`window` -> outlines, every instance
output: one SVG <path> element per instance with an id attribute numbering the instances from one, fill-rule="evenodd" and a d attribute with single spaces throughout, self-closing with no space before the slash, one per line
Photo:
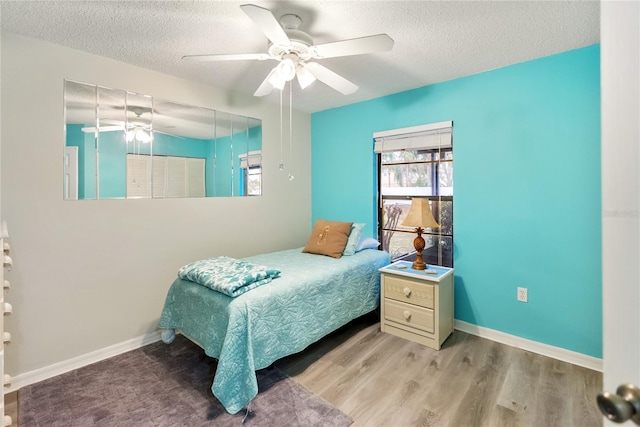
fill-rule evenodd
<path id="1" fill-rule="evenodd" d="M 241 170 L 243 173 L 243 195 L 252 196 L 261 195 L 261 151 L 250 151 L 247 153 L 239 156 Z"/>
<path id="2" fill-rule="evenodd" d="M 257 166 L 244 169 L 245 173 L 245 184 L 246 186 L 245 191 L 245 195 L 251 196 L 254 195 L 261 195 L 261 166 Z"/>
<path id="3" fill-rule="evenodd" d="M 416 236 L 413 228 L 401 225 L 409 210 L 412 197 L 422 197 L 428 199 L 434 216 L 440 227 L 426 230 L 423 237 L 427 243 L 422 255 L 425 263 L 453 267 L 453 157 L 451 127 L 451 121 L 436 124 L 395 130 L 375 134 L 375 150 L 378 156 L 379 226 L 379 233 L 383 250 L 387 250 L 393 260 L 415 260 L 415 252 L 413 241 Z"/>

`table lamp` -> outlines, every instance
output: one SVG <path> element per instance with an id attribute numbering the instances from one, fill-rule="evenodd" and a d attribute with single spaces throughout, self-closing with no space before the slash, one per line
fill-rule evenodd
<path id="1" fill-rule="evenodd" d="M 425 247 L 425 240 L 421 235 L 425 232 L 424 228 L 438 228 L 439 224 L 435 221 L 429 204 L 429 200 L 425 198 L 413 198 L 412 201 L 409 212 L 404 220 L 401 224 L 402 226 L 415 227 L 415 231 L 417 236 L 414 240 L 414 247 L 417 253 L 416 259 L 412 266 L 413 269 L 420 270 L 425 270 L 426 266 L 422 258 L 422 252 Z"/>

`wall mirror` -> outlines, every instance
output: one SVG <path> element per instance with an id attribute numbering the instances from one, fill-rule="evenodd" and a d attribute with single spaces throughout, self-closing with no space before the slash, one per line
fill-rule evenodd
<path id="1" fill-rule="evenodd" d="M 261 120 L 200 107 L 195 107 L 122 90 L 112 89 L 65 79 L 64 86 L 65 139 L 64 154 L 64 196 L 65 200 L 102 199 L 235 196 L 250 196 L 261 195 L 261 167 L 262 131 Z"/>

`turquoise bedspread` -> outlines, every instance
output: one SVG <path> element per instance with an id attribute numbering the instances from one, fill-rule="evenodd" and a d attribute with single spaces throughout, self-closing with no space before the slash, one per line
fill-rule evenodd
<path id="1" fill-rule="evenodd" d="M 255 370 L 267 367 L 280 358 L 296 353 L 348 322 L 379 306 L 380 268 L 390 263 L 388 253 L 376 250 L 366 250 L 339 259 L 300 252 L 300 248 L 250 257 L 244 260 L 279 270 L 281 274 L 279 278 L 234 298 L 186 280 L 176 279 L 169 290 L 159 322 L 159 328 L 178 330 L 202 347 L 207 355 L 219 359 L 212 387 L 212 391 L 229 413 L 236 414 L 258 394 Z"/>

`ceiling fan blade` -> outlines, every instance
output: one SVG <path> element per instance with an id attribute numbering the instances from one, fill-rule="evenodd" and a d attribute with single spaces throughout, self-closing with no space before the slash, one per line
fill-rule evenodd
<path id="1" fill-rule="evenodd" d="M 248 60 L 265 60 L 273 58 L 269 54 L 263 53 L 257 53 L 253 54 L 214 54 L 192 55 L 184 55 L 182 59 L 199 62 L 218 61 Z"/>
<path id="2" fill-rule="evenodd" d="M 244 13 L 257 25 L 270 41 L 277 45 L 282 45 L 287 46 L 291 44 L 291 41 L 270 10 L 262 8 L 258 6 L 250 4 L 240 6 Z"/>
<path id="3" fill-rule="evenodd" d="M 261 84 L 256 91 L 255 90 L 254 96 L 258 97 L 265 96 L 271 93 L 274 87 L 273 86 L 269 81 L 269 80 L 276 71 L 276 68 L 273 68 Z"/>
<path id="4" fill-rule="evenodd" d="M 108 119 L 102 118 L 98 121 L 102 124 L 113 125 L 122 127 L 125 123 L 124 121 L 118 120 Z M 102 128 L 105 126 L 99 126 Z"/>
<path id="5" fill-rule="evenodd" d="M 119 131 L 117 130 L 124 131 L 124 129 L 122 126 L 118 126 L 114 125 L 115 126 L 111 126 L 89 127 L 85 127 L 81 128 L 81 131 L 87 133 L 95 133 L 96 131 L 100 132 Z"/>
<path id="6" fill-rule="evenodd" d="M 347 56 L 387 51 L 392 49 L 394 42 L 386 33 L 376 35 L 328 43 L 315 46 L 310 48 L 313 57 L 318 59 Z"/>
<path id="7" fill-rule="evenodd" d="M 307 70 L 310 71 L 313 76 L 324 83 L 345 95 L 349 95 L 354 93 L 358 90 L 358 86 L 318 63 L 312 62 L 304 65 Z"/>

